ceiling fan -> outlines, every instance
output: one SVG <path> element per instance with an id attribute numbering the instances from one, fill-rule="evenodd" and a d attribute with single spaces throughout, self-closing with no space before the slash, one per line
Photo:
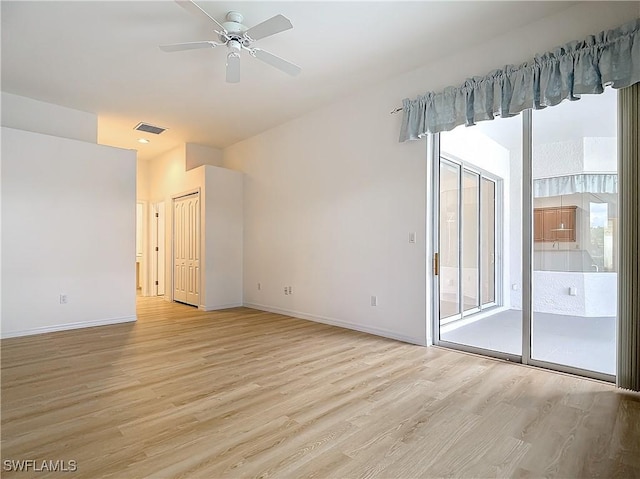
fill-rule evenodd
<path id="1" fill-rule="evenodd" d="M 226 82 L 231 83 L 238 83 L 240 79 L 240 52 L 244 50 L 254 57 L 294 77 L 302 71 L 300 67 L 269 52 L 252 46 L 256 41 L 283 31 L 293 28 L 289 19 L 282 15 L 277 15 L 250 28 L 242 24 L 243 20 L 242 14 L 232 11 L 227 13 L 225 22 L 221 23 L 212 17 L 193 1 L 189 0 L 174 0 L 177 4 L 199 18 L 208 22 L 213 22 L 217 29 L 213 29 L 220 41 L 203 41 L 161 45 L 160 49 L 165 52 L 173 52 L 205 48 L 212 48 L 222 46 L 226 46 L 228 50 L 226 66 Z"/>

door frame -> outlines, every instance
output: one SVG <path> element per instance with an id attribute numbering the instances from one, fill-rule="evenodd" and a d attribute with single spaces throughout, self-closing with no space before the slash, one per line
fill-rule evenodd
<path id="1" fill-rule="evenodd" d="M 152 204 L 151 231 L 151 249 L 150 249 L 152 277 L 151 283 L 151 296 L 164 296 L 166 293 L 166 245 L 166 205 L 164 201 L 160 201 Z M 160 291 L 162 285 L 162 294 L 158 291 Z"/>
<path id="2" fill-rule="evenodd" d="M 149 224 L 149 203 L 146 201 L 136 200 L 136 267 L 139 273 L 140 292 L 141 296 L 149 296 L 151 291 L 150 283 L 150 269 L 151 263 L 148 246 L 150 241 Z M 140 211 L 140 217 L 137 216 Z"/>
<path id="3" fill-rule="evenodd" d="M 427 257 L 432 259 L 433 265 L 428 271 L 427 285 L 431 284 L 431 307 L 427 309 L 431 314 L 431 338 L 434 345 L 542 368 L 615 383 L 616 376 L 594 371 L 535 359 L 531 357 L 533 306 L 533 187 L 532 150 L 532 109 L 522 111 L 522 266 L 522 354 L 518 355 L 440 340 L 439 301 L 439 281 L 435 273 L 436 266 L 435 253 L 439 251 L 439 187 L 440 137 L 439 133 L 427 134 L 427 169 L 431 173 L 426 176 L 431 186 L 431 194 L 427 204 L 431 206 L 427 211 L 427 224 L 431 225 L 430 241 L 427 246 Z M 501 260 L 501 268 L 505 264 Z"/>

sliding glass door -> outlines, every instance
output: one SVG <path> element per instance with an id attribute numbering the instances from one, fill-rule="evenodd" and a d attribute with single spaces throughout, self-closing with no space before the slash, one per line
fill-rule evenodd
<path id="1" fill-rule="evenodd" d="M 612 91 L 511 118 L 481 123 L 470 128 L 462 127 L 438 135 L 430 154 L 433 169 L 434 261 L 434 343 L 564 371 L 610 380 L 615 378 L 618 212 L 616 149 L 616 94 Z"/>

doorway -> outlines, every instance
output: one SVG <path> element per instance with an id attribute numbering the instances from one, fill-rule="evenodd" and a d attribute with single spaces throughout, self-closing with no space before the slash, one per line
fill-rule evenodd
<path id="1" fill-rule="evenodd" d="M 135 253 L 136 289 L 136 295 L 142 295 L 143 293 L 145 282 L 145 277 L 144 273 L 145 269 L 144 254 L 145 217 L 144 212 L 145 204 L 142 202 L 136 202 L 136 249 Z"/>

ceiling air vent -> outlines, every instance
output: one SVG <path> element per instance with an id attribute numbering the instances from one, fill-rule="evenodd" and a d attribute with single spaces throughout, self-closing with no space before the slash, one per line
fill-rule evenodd
<path id="1" fill-rule="evenodd" d="M 141 131 L 158 135 L 165 131 L 167 129 L 161 127 L 155 126 L 147 123 L 141 122 L 133 128 L 136 130 Z"/>

